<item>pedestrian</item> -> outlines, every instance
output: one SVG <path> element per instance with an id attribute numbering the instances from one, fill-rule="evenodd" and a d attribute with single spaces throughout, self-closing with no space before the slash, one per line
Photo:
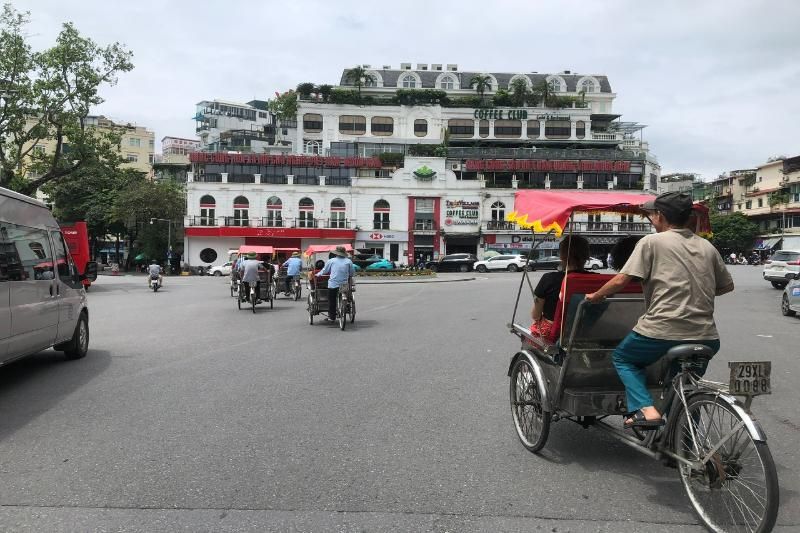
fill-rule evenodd
<path id="1" fill-rule="evenodd" d="M 606 267 L 609 268 L 613 268 L 613 260 L 611 252 L 609 251 L 608 255 L 607 253 L 606 263 Z"/>
<path id="2" fill-rule="evenodd" d="M 707 345 L 715 353 L 719 350 L 720 342 L 713 316 L 715 297 L 734 290 L 734 283 L 719 254 L 709 241 L 696 235 L 685 225 L 692 211 L 692 198 L 685 193 L 667 192 L 642 205 L 657 232 L 643 237 L 637 244 L 631 256 L 618 274 L 597 291 L 585 296 L 589 302 L 598 303 L 622 289 L 635 278 L 641 281 L 647 306 L 645 313 L 613 353 L 613 363 L 626 390 L 628 414 L 624 426 L 652 430 L 665 424 L 646 386 L 646 367 L 657 361 L 671 348 L 679 344 L 694 343 Z M 705 372 L 704 368 L 697 371 L 701 375 Z"/>

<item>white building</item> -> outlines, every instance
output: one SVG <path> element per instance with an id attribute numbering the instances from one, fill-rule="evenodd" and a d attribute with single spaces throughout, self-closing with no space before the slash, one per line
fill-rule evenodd
<path id="1" fill-rule="evenodd" d="M 277 144 L 285 147 L 285 151 L 290 151 L 296 123 L 291 121 L 278 124 L 274 116 L 268 110 L 266 101 L 255 100 L 245 103 L 240 103 L 216 99 L 209 101 L 202 101 L 197 104 L 194 119 L 196 123 L 196 132 L 200 140 L 200 149 L 210 151 L 244 151 L 257 153 L 275 150 Z"/>

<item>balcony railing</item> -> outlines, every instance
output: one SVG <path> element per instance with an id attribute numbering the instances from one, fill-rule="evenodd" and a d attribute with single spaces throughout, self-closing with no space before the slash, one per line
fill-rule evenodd
<path id="1" fill-rule="evenodd" d="M 284 185 L 288 184 L 288 179 L 285 175 L 283 176 L 266 176 L 262 175 L 260 181 L 263 184 L 271 184 Z"/>
<path id="2" fill-rule="evenodd" d="M 229 174 L 227 178 L 228 183 L 255 183 L 255 176 L 252 174 Z"/>
<path id="3" fill-rule="evenodd" d="M 295 218 L 297 219 L 292 219 L 291 223 L 293 228 L 319 228 L 319 220 L 312 218 Z"/>
<path id="4" fill-rule="evenodd" d="M 274 227 L 279 228 L 284 227 L 284 221 L 282 217 L 262 217 L 260 221 L 260 227 Z"/>
<path id="5" fill-rule="evenodd" d="M 186 217 L 186 225 L 191 226 L 211 226 L 209 227 L 217 226 L 218 222 L 216 217 L 188 216 L 190 217 Z"/>
<path id="6" fill-rule="evenodd" d="M 646 155 L 640 151 L 636 153 L 630 150 L 604 149 L 600 148 L 590 149 L 578 149 L 528 148 L 491 148 L 469 147 L 450 147 L 447 151 L 447 159 L 551 159 L 582 160 L 621 160 L 642 161 L 646 160 Z"/>
<path id="7" fill-rule="evenodd" d="M 331 186 L 351 186 L 351 177 L 326 177 L 325 184 Z"/>
<path id="8" fill-rule="evenodd" d="M 494 220 L 486 222 L 484 229 L 489 230 L 517 230 L 517 223 L 499 220 Z"/>
<path id="9" fill-rule="evenodd" d="M 204 174 L 197 174 L 193 177 L 195 182 L 210 183 L 222 183 L 222 175 L 218 173 L 206 173 Z"/>
<path id="10" fill-rule="evenodd" d="M 574 222 L 566 226 L 565 232 L 570 231 L 576 233 L 642 233 L 644 234 L 652 232 L 652 226 L 648 223 L 612 222 Z"/>
<path id="11" fill-rule="evenodd" d="M 226 216 L 224 219 L 224 225 L 230 227 L 249 227 L 257 225 L 253 222 L 257 222 L 257 219 L 242 218 Z"/>
<path id="12" fill-rule="evenodd" d="M 434 230 L 433 220 L 415 220 L 414 227 L 415 230 L 429 231 Z"/>
<path id="13" fill-rule="evenodd" d="M 316 176 L 294 176 L 294 184 L 301 185 L 319 185 L 319 178 Z"/>
<path id="14" fill-rule="evenodd" d="M 326 219 L 325 222 L 325 227 L 331 229 L 349 229 L 351 226 L 351 221 L 346 219 Z"/>

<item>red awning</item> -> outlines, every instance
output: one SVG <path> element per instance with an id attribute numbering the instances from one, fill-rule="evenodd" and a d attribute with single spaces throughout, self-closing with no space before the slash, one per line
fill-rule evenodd
<path id="1" fill-rule="evenodd" d="M 514 210 L 506 216 L 507 220 L 515 223 L 524 228 L 531 228 L 537 232 L 547 232 L 553 230 L 558 236 L 562 233 L 573 212 L 603 212 L 644 214 L 640 207 L 644 203 L 654 199 L 654 195 L 622 193 L 617 191 L 608 192 L 600 191 L 577 191 L 525 190 L 515 192 Z M 698 222 L 696 232 L 710 232 L 707 207 L 695 203 L 694 210 Z"/>
<path id="2" fill-rule="evenodd" d="M 240 246 L 239 250 L 239 254 L 246 254 L 252 252 L 259 254 L 267 254 L 271 256 L 275 250 L 272 246 L 267 246 L 249 245 L 245 244 Z"/>

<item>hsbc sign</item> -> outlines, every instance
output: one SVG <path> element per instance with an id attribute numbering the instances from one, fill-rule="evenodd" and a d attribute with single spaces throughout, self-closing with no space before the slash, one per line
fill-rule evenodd
<path id="1" fill-rule="evenodd" d="M 404 232 L 386 231 L 388 232 L 378 231 L 359 231 L 356 236 L 356 240 L 361 241 L 384 242 L 408 242 L 408 233 Z"/>

